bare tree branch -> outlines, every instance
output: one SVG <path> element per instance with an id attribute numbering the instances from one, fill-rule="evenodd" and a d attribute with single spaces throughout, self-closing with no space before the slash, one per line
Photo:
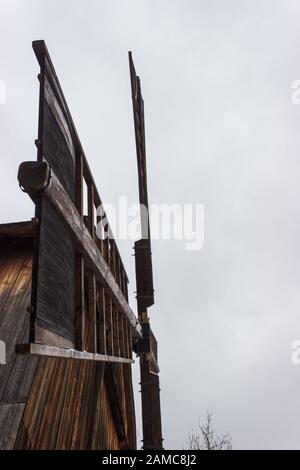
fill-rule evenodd
<path id="1" fill-rule="evenodd" d="M 212 413 L 207 410 L 207 415 L 205 424 L 201 425 L 199 424 L 197 430 L 190 433 L 188 440 L 188 448 L 192 450 L 232 450 L 232 439 L 229 433 L 218 435 L 213 428 L 212 421 Z"/>

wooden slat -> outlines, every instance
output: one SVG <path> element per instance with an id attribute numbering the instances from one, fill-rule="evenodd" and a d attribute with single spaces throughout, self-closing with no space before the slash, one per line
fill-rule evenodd
<path id="1" fill-rule="evenodd" d="M 103 362 L 131 363 L 135 361 L 127 358 L 123 358 L 110 355 L 104 355 L 95 353 L 91 353 L 86 351 L 79 351 L 72 349 L 59 348 L 33 343 L 28 343 L 30 344 L 17 345 L 16 352 L 19 354 L 30 354 L 39 356 L 62 358 L 68 358 L 84 360 L 91 360 Z"/>
<path id="2" fill-rule="evenodd" d="M 120 322 L 120 326 L 121 344 L 121 353 L 122 357 L 126 357 L 126 353 L 125 336 L 125 331 L 126 319 L 121 313 Z"/>
<path id="3" fill-rule="evenodd" d="M 111 240 L 111 244 L 112 258 L 111 269 L 113 273 L 116 280 L 117 280 L 117 276 L 116 259 L 116 246 L 114 240 Z"/>
<path id="4" fill-rule="evenodd" d="M 81 254 L 76 254 L 76 276 L 75 280 L 76 284 L 75 293 L 75 348 L 81 351 L 84 350 L 85 328 L 86 328 L 85 323 L 84 293 L 84 260 Z"/>
<path id="5" fill-rule="evenodd" d="M 94 353 L 98 352 L 97 351 L 96 326 L 96 308 L 97 310 L 96 301 L 97 301 L 96 296 L 96 279 L 94 274 L 90 274 L 88 280 L 88 319 L 87 317 L 88 325 L 87 351 Z"/>
<path id="6" fill-rule="evenodd" d="M 118 337 L 119 349 L 119 353 L 120 357 L 124 357 L 123 345 L 122 340 L 122 332 L 123 326 L 122 317 L 123 317 L 121 313 L 119 311 L 117 312 L 118 318 Z"/>
<path id="7" fill-rule="evenodd" d="M 33 218 L 31 221 L 3 224 L 0 225 L 0 240 L 8 238 L 30 238 L 35 236 L 37 232 L 39 223 L 38 219 Z"/>
<path id="8" fill-rule="evenodd" d="M 119 316 L 118 311 L 114 306 L 113 311 L 113 326 L 114 334 L 113 332 L 114 340 L 114 354 L 117 356 L 121 356 L 120 352 L 119 333 Z"/>
<path id="9" fill-rule="evenodd" d="M 105 298 L 105 292 L 104 288 L 100 287 L 99 289 L 98 287 L 98 312 L 99 316 L 98 327 L 98 352 L 105 355 L 107 354 L 106 335 L 106 321 Z"/>
<path id="10" fill-rule="evenodd" d="M 106 309 L 107 317 L 106 315 L 107 323 L 107 350 L 110 355 L 114 356 L 114 341 L 113 320 L 113 314 L 112 301 L 111 299 L 108 295 L 106 298 Z"/>
<path id="11" fill-rule="evenodd" d="M 94 186 L 91 184 L 89 184 L 88 187 L 88 229 L 90 233 L 93 240 L 94 240 Z"/>
<path id="12" fill-rule="evenodd" d="M 109 238 L 107 237 L 103 240 L 104 258 L 108 266 L 110 266 L 110 257 L 109 242 Z"/>
<path id="13" fill-rule="evenodd" d="M 11 450 L 13 446 L 17 433 L 21 417 L 25 408 L 25 404 L 8 404 L 4 405 L 0 405 L 0 431 L 1 429 L 0 438 L 0 450 Z"/>
<path id="14" fill-rule="evenodd" d="M 128 354 L 128 358 L 131 359 L 132 359 L 132 332 L 129 324 L 127 322 L 128 326 L 128 344 L 129 342 L 128 347 L 129 347 Z"/>
<path id="15" fill-rule="evenodd" d="M 125 346 L 124 350 L 125 354 L 124 357 L 128 358 L 129 354 L 128 331 L 127 323 L 125 320 L 124 325 L 124 346 Z"/>
<path id="16" fill-rule="evenodd" d="M 76 159 L 75 178 L 76 183 L 75 188 L 75 204 L 80 216 L 82 217 L 83 215 L 83 166 L 82 157 L 81 155 L 77 155 Z"/>

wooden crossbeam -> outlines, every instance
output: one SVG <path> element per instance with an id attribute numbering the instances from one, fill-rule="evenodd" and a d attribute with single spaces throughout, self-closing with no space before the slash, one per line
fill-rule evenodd
<path id="1" fill-rule="evenodd" d="M 2 224 L 0 226 L 0 239 L 11 238 L 30 238 L 36 235 L 38 229 L 39 221 L 35 218 L 30 221 Z"/>
<path id="2" fill-rule="evenodd" d="M 19 354 L 28 354 L 40 356 L 68 358 L 85 360 L 89 360 L 105 362 L 126 363 L 133 363 L 134 361 L 127 358 L 118 357 L 114 356 L 75 350 L 75 349 L 62 348 L 34 343 L 30 343 L 28 344 L 18 344 L 16 347 L 16 352 Z"/>

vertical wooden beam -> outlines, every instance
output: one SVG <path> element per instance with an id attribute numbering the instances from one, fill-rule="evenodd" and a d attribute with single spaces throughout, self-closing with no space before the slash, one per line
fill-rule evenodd
<path id="1" fill-rule="evenodd" d="M 101 254 L 104 255 L 103 238 L 103 227 L 101 222 L 101 218 L 97 215 L 96 220 L 96 229 L 95 240 Z"/>
<path id="2" fill-rule="evenodd" d="M 117 282 L 120 288 L 121 288 L 121 279 L 120 275 L 121 271 L 121 265 L 120 256 L 118 253 L 116 261 L 117 265 L 116 263 L 117 277 L 116 275 Z"/>
<path id="3" fill-rule="evenodd" d="M 88 331 L 87 350 L 91 352 L 97 352 L 97 333 L 96 322 L 97 308 L 96 304 L 97 300 L 96 287 L 96 281 L 95 274 L 89 274 L 88 285 L 88 318 L 89 326 Z M 94 208 L 94 188 L 93 184 L 89 183 L 88 186 L 88 216 L 87 227 L 91 235 L 92 239 L 95 239 L 95 231 Z"/>
<path id="4" fill-rule="evenodd" d="M 110 266 L 110 261 L 109 244 L 109 239 L 107 236 L 103 241 L 103 252 L 105 260 L 108 266 Z"/>
<path id="5" fill-rule="evenodd" d="M 94 222 L 95 224 L 94 217 L 94 187 L 92 184 L 88 184 L 88 229 L 93 239 L 95 234 L 94 231 Z"/>
<path id="6" fill-rule="evenodd" d="M 127 301 L 128 301 L 128 282 L 126 277 L 124 273 L 125 281 L 125 288 L 124 295 Z"/>
<path id="7" fill-rule="evenodd" d="M 119 333 L 119 316 L 117 308 L 113 306 L 113 316 L 114 324 L 113 322 L 114 336 L 114 355 L 120 357 L 120 352 Z"/>
<path id="8" fill-rule="evenodd" d="M 125 358 L 128 358 L 129 354 L 129 347 L 128 330 L 127 323 L 128 323 L 125 318 L 124 327 L 124 335 L 125 351 Z"/>
<path id="9" fill-rule="evenodd" d="M 81 254 L 76 254 L 75 293 L 75 348 L 81 351 L 85 349 L 85 317 L 84 294 L 84 260 Z M 83 217 L 83 161 L 81 153 L 77 152 L 75 162 L 75 204 L 80 216 Z"/>
<path id="10" fill-rule="evenodd" d="M 122 355 L 122 333 L 121 335 L 122 327 L 122 316 L 120 311 L 118 311 L 118 333 L 119 349 L 119 353 L 120 357 L 124 357 Z"/>
<path id="11" fill-rule="evenodd" d="M 96 299 L 96 279 L 94 274 L 89 274 L 88 279 L 88 319 L 87 317 L 88 323 L 88 328 L 87 343 L 86 348 L 88 352 L 97 352 L 97 342 L 96 319 L 97 312 Z"/>
<path id="12" fill-rule="evenodd" d="M 83 257 L 77 253 L 76 258 L 75 289 L 75 348 L 83 352 L 85 343 L 85 317 L 84 294 L 84 261 Z"/>
<path id="13" fill-rule="evenodd" d="M 98 332 L 98 352 L 105 355 L 107 354 L 106 335 L 106 320 L 105 299 L 105 291 L 103 287 L 98 288 L 98 309 L 99 313 Z"/>
<path id="14" fill-rule="evenodd" d="M 113 261 L 112 256 L 113 255 L 112 248 L 112 241 L 109 237 L 108 239 L 108 244 L 109 260 L 109 265 L 111 272 L 112 270 Z"/>
<path id="15" fill-rule="evenodd" d="M 124 296 L 125 296 L 125 280 L 124 269 L 122 266 L 121 273 L 121 290 Z"/>
<path id="16" fill-rule="evenodd" d="M 75 177 L 75 204 L 78 211 L 81 217 L 83 216 L 83 162 L 81 154 L 76 155 Z"/>
<path id="17" fill-rule="evenodd" d="M 111 240 L 111 244 L 112 258 L 111 269 L 115 278 L 116 280 L 117 278 L 116 259 L 116 248 L 115 241 L 113 240 Z"/>
<path id="18" fill-rule="evenodd" d="M 129 345 L 128 358 L 132 359 L 132 331 L 131 326 L 128 321 L 127 323 L 128 325 L 128 333 Z"/>
<path id="19" fill-rule="evenodd" d="M 114 354 L 114 350 L 113 329 L 113 323 L 112 306 L 112 302 L 111 298 L 107 295 L 105 296 L 106 308 L 106 312 L 107 332 L 107 354 L 113 356 Z"/>
<path id="20" fill-rule="evenodd" d="M 114 344 L 114 325 L 113 308 L 113 303 L 111 297 L 109 300 L 109 307 L 110 325 L 111 343 L 111 355 L 113 356 L 115 355 Z"/>
<path id="21" fill-rule="evenodd" d="M 124 357 L 124 352 L 123 337 L 122 333 L 123 327 L 123 317 L 122 313 L 118 311 L 118 325 L 119 341 L 119 345 L 120 357 Z"/>

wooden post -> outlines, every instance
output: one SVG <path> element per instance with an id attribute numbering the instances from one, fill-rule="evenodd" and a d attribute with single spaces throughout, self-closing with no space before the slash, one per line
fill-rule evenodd
<path id="1" fill-rule="evenodd" d="M 88 323 L 89 321 L 88 332 L 87 347 L 88 351 L 93 352 L 97 352 L 97 340 L 96 317 L 96 303 L 97 299 L 96 294 L 96 281 L 95 274 L 91 273 L 88 277 Z M 94 222 L 94 188 L 93 184 L 88 184 L 88 229 L 90 233 L 93 240 L 95 239 Z"/>
<path id="2" fill-rule="evenodd" d="M 106 307 L 106 315 L 107 335 L 107 351 L 108 355 L 113 356 L 114 356 L 114 350 L 113 329 L 113 324 L 112 305 L 112 301 L 110 297 L 106 295 L 105 297 Z"/>
<path id="3" fill-rule="evenodd" d="M 114 346 L 114 355 L 120 357 L 120 352 L 119 333 L 119 318 L 118 311 L 116 307 L 113 307 L 113 326 Z"/>
<path id="4" fill-rule="evenodd" d="M 107 354 L 106 335 L 106 320 L 105 299 L 105 292 L 103 287 L 100 287 L 98 291 L 98 310 L 99 314 L 98 329 L 98 352 L 101 354 Z"/>
<path id="5" fill-rule="evenodd" d="M 85 322 L 84 287 L 84 257 L 78 253 L 76 255 L 76 267 L 75 306 L 75 345 L 76 349 L 83 351 L 85 347 Z M 81 219 L 83 216 L 83 164 L 82 155 L 78 153 L 76 156 L 75 165 L 75 178 L 76 182 L 75 187 L 76 192 L 75 195 L 75 204 Z"/>
<path id="6" fill-rule="evenodd" d="M 87 322 L 88 320 L 87 342 L 86 347 L 87 351 L 96 353 L 97 352 L 96 317 L 96 280 L 94 274 L 88 274 L 88 315 Z"/>
<path id="7" fill-rule="evenodd" d="M 80 254 L 76 254 L 76 271 L 75 302 L 75 348 L 83 352 L 85 343 L 85 316 L 84 293 L 84 259 Z"/>

